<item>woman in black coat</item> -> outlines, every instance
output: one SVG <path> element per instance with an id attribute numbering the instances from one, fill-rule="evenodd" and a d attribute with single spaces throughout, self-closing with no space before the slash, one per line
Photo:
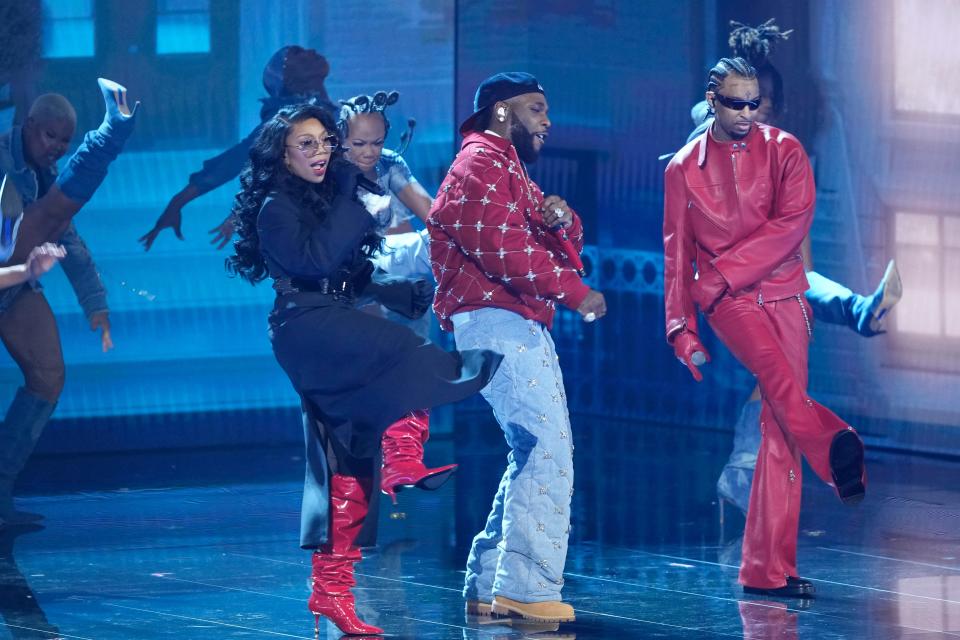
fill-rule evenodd
<path id="1" fill-rule="evenodd" d="M 357 619 L 352 592 L 354 563 L 362 558 L 357 539 L 369 509 L 378 453 L 383 450 L 382 477 L 394 483 L 380 488 L 391 494 L 401 485 L 431 486 L 447 478 L 452 467 L 429 471 L 422 466 L 422 442 L 406 430 L 422 409 L 468 397 L 486 385 L 500 363 L 500 355 L 487 351 L 445 352 L 401 325 L 356 310 L 357 299 L 368 296 L 412 317 L 427 311 L 433 292 L 423 282 L 378 279 L 369 258 L 379 249 L 382 238 L 375 233 L 378 217 L 389 214 L 389 201 L 362 188 L 361 172 L 340 157 L 335 122 L 328 112 L 311 104 L 285 108 L 265 123 L 250 155 L 233 210 L 240 236 L 227 269 L 254 284 L 270 276 L 278 297 L 269 319 L 274 354 L 301 397 L 305 418 L 308 467 L 301 535 L 301 546 L 313 549 L 313 592 L 308 605 L 315 616 L 326 615 L 345 633 L 368 634 L 382 631 Z"/>

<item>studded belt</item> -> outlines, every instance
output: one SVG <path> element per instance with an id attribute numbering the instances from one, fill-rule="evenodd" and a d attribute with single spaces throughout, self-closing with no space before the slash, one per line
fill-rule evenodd
<path id="1" fill-rule="evenodd" d="M 351 280 L 342 278 L 323 278 L 315 280 L 310 280 L 298 278 L 274 278 L 273 287 L 277 294 L 283 296 L 308 292 L 331 296 L 335 299 L 354 303 L 356 297 L 354 285 Z"/>

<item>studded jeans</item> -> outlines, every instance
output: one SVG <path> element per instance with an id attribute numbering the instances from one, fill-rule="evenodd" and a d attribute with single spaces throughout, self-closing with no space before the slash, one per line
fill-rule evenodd
<path id="1" fill-rule="evenodd" d="M 452 315 L 458 349 L 485 348 L 505 354 L 500 368 L 482 394 L 491 406 L 511 449 L 508 462 L 484 530 L 475 537 L 467 562 L 464 598 L 488 601 L 496 594 L 522 602 L 560 601 L 569 530 L 573 477 L 571 429 L 562 378 L 551 336 L 543 325 L 502 309 L 485 308 Z"/>

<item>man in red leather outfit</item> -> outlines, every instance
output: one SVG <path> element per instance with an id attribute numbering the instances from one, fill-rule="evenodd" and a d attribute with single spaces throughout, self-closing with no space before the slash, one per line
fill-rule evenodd
<path id="1" fill-rule="evenodd" d="M 798 577 L 796 554 L 801 486 L 801 453 L 822 480 L 835 487 L 843 503 L 856 504 L 866 493 L 862 441 L 852 428 L 807 395 L 807 355 L 812 316 L 803 294 L 808 287 L 799 248 L 811 225 L 815 201 L 815 188 L 808 156 L 793 135 L 754 121 L 761 100 L 755 70 L 742 58 L 722 58 L 710 72 L 705 97 L 716 114 L 713 126 L 678 152 L 665 171 L 664 241 L 666 338 L 697 381 L 703 380 L 697 366 L 710 359 L 698 336 L 696 305 L 702 310 L 718 337 L 758 379 L 762 395 L 761 444 L 747 517 L 739 579 L 745 592 L 790 597 L 813 597 L 813 584 Z"/>

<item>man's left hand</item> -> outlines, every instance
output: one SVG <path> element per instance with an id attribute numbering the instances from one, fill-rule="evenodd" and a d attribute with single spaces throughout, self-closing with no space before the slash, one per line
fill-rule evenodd
<path id="1" fill-rule="evenodd" d="M 90 319 L 90 325 L 91 331 L 101 330 L 101 339 L 102 351 L 105 353 L 114 347 L 111 336 L 111 327 L 108 311 L 100 311 L 92 315 Z"/>
<path id="2" fill-rule="evenodd" d="M 547 226 L 553 228 L 557 227 L 568 228 L 573 222 L 573 213 L 564 200 L 556 195 L 552 195 L 545 197 L 540 208 Z"/>

